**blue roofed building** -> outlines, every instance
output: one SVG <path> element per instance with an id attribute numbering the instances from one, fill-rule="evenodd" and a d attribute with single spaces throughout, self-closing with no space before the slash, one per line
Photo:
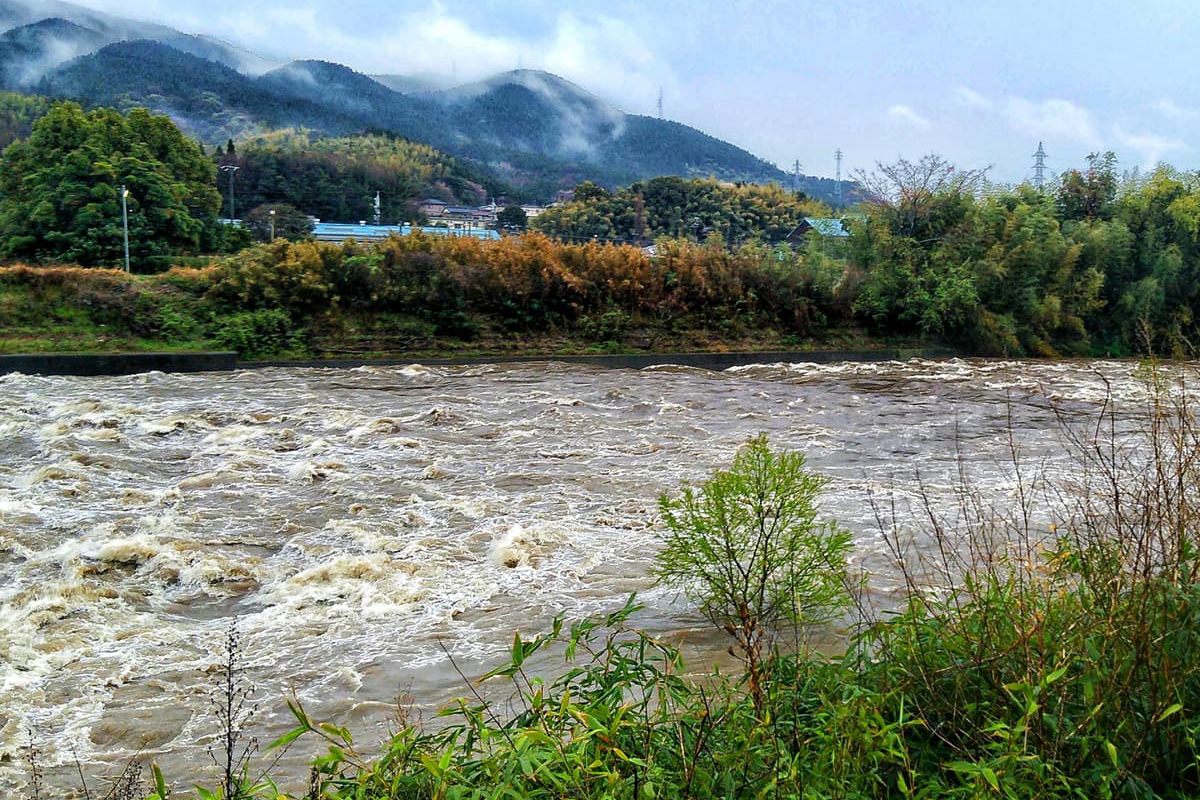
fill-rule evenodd
<path id="1" fill-rule="evenodd" d="M 378 225 L 318 222 L 313 226 L 312 236 L 318 240 L 339 243 L 352 239 L 361 242 L 386 240 L 391 235 L 409 235 L 415 232 L 436 236 L 468 237 L 484 240 L 497 240 L 501 238 L 497 231 L 485 228 L 470 228 L 414 227 L 410 225 Z"/>
<path id="2" fill-rule="evenodd" d="M 851 234 L 845 227 L 841 218 L 811 218 L 805 217 L 789 237 L 789 241 L 793 235 L 797 237 L 813 232 L 823 237 L 845 238 Z"/>
<path id="3" fill-rule="evenodd" d="M 794 247 L 801 247 L 814 237 L 824 243 L 844 242 L 850 237 L 850 230 L 846 227 L 845 220 L 854 218 L 849 216 L 844 218 L 803 218 L 800 223 L 785 239 L 786 243 Z"/>

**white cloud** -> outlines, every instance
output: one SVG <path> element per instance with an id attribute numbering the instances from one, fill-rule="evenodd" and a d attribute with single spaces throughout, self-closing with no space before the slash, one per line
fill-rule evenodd
<path id="1" fill-rule="evenodd" d="M 1076 142 L 1092 150 L 1100 150 L 1104 146 L 1090 111 L 1069 101 L 1061 99 L 1051 99 L 1034 102 L 1017 96 L 1006 99 L 1003 110 L 1006 118 L 1012 127 L 1034 138 Z"/>
<path id="2" fill-rule="evenodd" d="M 342 63 L 361 72 L 381 74 L 430 74 L 466 82 L 520 67 L 543 69 L 573 81 L 633 112 L 649 112 L 661 85 L 668 94 L 676 92 L 678 85 L 670 68 L 655 54 L 643 32 L 624 20 L 583 11 L 562 11 L 545 30 L 520 34 L 502 34 L 489 29 L 486 16 L 461 16 L 437 1 L 421 12 L 383 18 L 373 30 L 362 31 L 339 26 L 339 19 L 311 3 L 266 5 L 222 16 L 219 28 L 237 32 L 238 38 L 253 47 L 259 42 L 286 42 L 292 57 L 325 59 Z"/>
<path id="3" fill-rule="evenodd" d="M 927 129 L 932 126 L 932 122 L 909 106 L 901 104 L 894 104 L 886 112 L 888 117 L 916 128 Z"/>
<path id="4" fill-rule="evenodd" d="M 1132 133 L 1125 130 L 1119 125 L 1114 127 L 1114 138 L 1120 148 L 1135 151 L 1139 156 L 1139 165 L 1145 167 L 1154 167 L 1170 153 L 1190 150 L 1189 146 L 1181 140 L 1150 133 Z"/>
<path id="5" fill-rule="evenodd" d="M 1175 102 L 1168 98 L 1161 98 L 1151 105 L 1153 109 L 1163 115 L 1173 120 L 1182 121 L 1193 120 L 1200 117 L 1200 111 L 1179 106 Z"/>
<path id="6" fill-rule="evenodd" d="M 978 92 L 967 87 L 959 87 L 954 90 L 954 96 L 957 101 L 962 104 L 969 107 L 981 110 L 991 110 L 993 107 L 993 103 L 990 99 Z"/>

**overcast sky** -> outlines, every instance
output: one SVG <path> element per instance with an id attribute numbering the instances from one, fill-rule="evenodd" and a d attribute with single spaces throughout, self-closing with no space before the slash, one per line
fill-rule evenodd
<path id="1" fill-rule="evenodd" d="M 687 3 L 676 0 L 610 0 L 604 3 L 567 0 L 469 0 L 334 2 L 324 0 L 84 0 L 81 4 L 194 32 L 212 34 L 273 57 L 327 59 L 370 73 L 452 73 L 462 81 L 517 67 L 544 69 L 566 77 L 629 112 L 653 114 L 661 86 L 665 115 L 746 148 L 786 169 L 798 158 L 805 173 L 833 176 L 835 148 L 845 151 L 844 171 L 935 151 L 966 167 L 992 166 L 993 180 L 1019 181 L 1031 176 L 1032 154 L 1043 139 L 1054 172 L 1082 164 L 1088 152 L 1113 149 L 1125 169 L 1164 160 L 1188 170 L 1200 166 L 1200 72 L 1195 60 L 1200 34 L 1200 0 L 1059 0 L 1056 4 L 1031 0 L 844 0 L 776 2 L 770 0 Z"/>

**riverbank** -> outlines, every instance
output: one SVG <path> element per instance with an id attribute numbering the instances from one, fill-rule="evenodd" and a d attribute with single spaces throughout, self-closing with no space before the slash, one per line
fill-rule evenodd
<path id="1" fill-rule="evenodd" d="M 222 281 L 212 270 L 176 270 L 155 276 L 131 276 L 108 269 L 0 267 L 0 370 L 53 374 L 119 374 L 154 369 L 165 371 L 232 368 L 227 356 L 217 362 L 208 354 L 233 352 L 240 367 L 268 365 L 349 366 L 371 364 L 512 362 L 546 360 L 637 367 L 666 363 L 722 368 L 738 364 L 777 361 L 815 362 L 881 360 L 955 355 L 955 351 L 928 340 L 880 337 L 852 325 L 828 326 L 801 334 L 773 317 L 743 312 L 718 321 L 693 314 L 667 315 L 647 310 L 609 308 L 601 313 L 515 321 L 512 314 L 458 309 L 450 318 L 437 309 L 372 310 L 366 301 L 347 308 L 340 298 L 302 309 L 269 308 L 243 297 L 221 296 Z"/>
<path id="2" fill-rule="evenodd" d="M 802 264 L 781 268 L 744 258 L 726 263 L 722 254 L 687 247 L 670 260 L 647 261 L 639 252 L 620 248 L 558 246 L 536 238 L 477 251 L 470 245 L 417 241 L 389 242 L 370 250 L 305 243 L 264 245 L 205 269 L 176 268 L 157 275 L 130 275 L 115 270 L 16 266 L 0 268 L 0 354 L 236 351 L 241 361 L 342 361 L 585 356 L 678 353 L 869 351 L 934 348 L 942 343 L 924 338 L 882 335 L 856 324 L 847 302 L 821 289 L 819 303 Z"/>

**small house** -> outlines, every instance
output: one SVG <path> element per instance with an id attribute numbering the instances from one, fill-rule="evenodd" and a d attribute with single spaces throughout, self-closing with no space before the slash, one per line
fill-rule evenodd
<path id="1" fill-rule="evenodd" d="M 850 233 L 843 223 L 843 218 L 804 218 L 800 223 L 784 240 L 792 246 L 799 246 L 804 244 L 810 236 L 817 236 L 823 239 L 844 239 L 849 237 Z"/>

